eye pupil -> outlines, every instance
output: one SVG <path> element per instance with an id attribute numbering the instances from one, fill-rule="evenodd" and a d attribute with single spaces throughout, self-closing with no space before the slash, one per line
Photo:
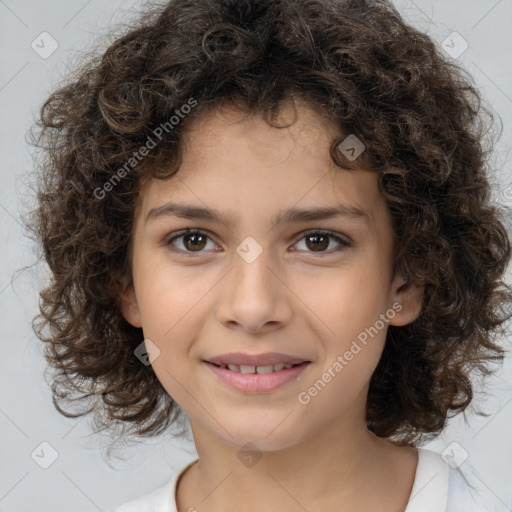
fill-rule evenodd
<path id="1" fill-rule="evenodd" d="M 204 246 L 205 239 L 206 237 L 201 234 L 193 233 L 192 234 L 188 234 L 184 235 L 185 245 L 188 249 L 193 248 L 197 248 L 202 249 Z M 187 242 L 187 241 L 195 238 L 196 242 L 192 242 L 192 243 L 191 247 Z M 202 239 L 203 244 L 201 247 L 201 242 L 197 243 L 197 238 Z"/>
<path id="2" fill-rule="evenodd" d="M 318 242 L 318 239 L 323 239 L 324 243 L 319 246 L 320 245 L 314 245 L 313 247 L 323 249 L 327 248 L 329 244 L 329 240 L 327 236 L 323 235 L 311 235 L 307 237 L 308 242 L 312 240 L 313 240 L 315 244 L 319 243 Z"/>

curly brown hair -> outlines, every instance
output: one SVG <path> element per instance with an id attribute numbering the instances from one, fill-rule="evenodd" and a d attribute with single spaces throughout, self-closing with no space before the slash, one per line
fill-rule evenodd
<path id="1" fill-rule="evenodd" d="M 53 402 L 60 413 L 73 418 L 92 413 L 97 426 L 145 437 L 155 436 L 180 419 L 182 410 L 163 388 L 150 365 L 143 364 L 133 353 L 143 340 L 142 329 L 131 326 L 120 313 L 120 293 L 131 280 L 130 252 L 134 211 L 145 179 L 170 177 L 180 166 L 182 134 L 205 113 L 229 104 L 249 113 L 262 113 L 271 125 L 282 102 L 299 97 L 340 126 L 340 133 L 353 133 L 366 144 L 366 151 L 353 163 L 337 149 L 343 137 L 333 140 L 329 155 L 340 169 L 364 168 L 379 173 L 379 185 L 392 215 L 396 246 L 393 268 L 409 281 L 425 287 L 421 313 L 415 321 L 403 327 L 389 326 L 382 358 L 371 378 L 367 404 L 367 426 L 372 432 L 397 444 L 413 446 L 440 433 L 449 415 L 463 412 L 473 399 L 472 374 L 491 375 L 491 363 L 502 362 L 505 352 L 495 337 L 505 334 L 502 324 L 511 317 L 512 289 L 501 280 L 510 258 L 510 243 L 504 224 L 504 208 L 492 203 L 488 159 L 492 149 L 484 146 L 489 130 L 483 118 L 494 119 L 466 71 L 443 54 L 429 36 L 407 24 L 388 0 L 173 0 L 163 5 L 148 5 L 104 51 L 96 48 L 46 100 L 36 124 L 40 129 L 34 145 L 43 148 L 38 175 L 38 204 L 31 214 L 30 229 L 35 233 L 53 277 L 41 294 L 42 303 L 32 326 L 45 345 L 45 356 L 54 373 L 52 383 Z M 150 139 L 157 142 L 147 155 L 126 166 Z M 78 413 L 65 412 L 58 404 L 84 403 Z M 180 108 L 193 98 L 197 105 L 182 117 Z M 179 114 L 180 120 L 171 126 L 168 119 Z"/>

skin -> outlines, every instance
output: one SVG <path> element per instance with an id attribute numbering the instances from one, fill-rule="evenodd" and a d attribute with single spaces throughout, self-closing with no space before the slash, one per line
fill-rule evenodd
<path id="1" fill-rule="evenodd" d="M 338 511 L 342 502 L 344 511 L 373 510 L 396 512 L 405 509 L 412 489 L 417 462 L 417 450 L 398 446 L 367 431 L 365 407 L 370 378 L 383 352 L 388 324 L 402 326 L 412 322 L 420 313 L 423 290 L 392 274 L 394 235 L 387 203 L 378 189 L 378 175 L 366 170 L 347 171 L 334 165 L 327 150 L 340 129 L 299 101 L 296 122 L 286 129 L 271 128 L 260 116 L 249 117 L 232 109 L 218 110 L 198 120 L 185 138 L 182 164 L 177 174 L 165 181 L 152 179 L 143 186 L 135 213 L 132 253 L 133 286 L 126 286 L 122 294 L 122 315 L 161 351 L 151 365 L 165 389 L 189 416 L 199 461 L 183 474 L 177 489 L 178 512 L 194 509 L 202 511 Z M 276 351 L 297 356 L 312 362 L 298 378 L 271 393 L 247 394 L 226 386 L 201 360 L 234 351 L 253 353 Z M 341 203 L 363 208 L 369 211 L 369 222 L 343 217 L 290 224 L 282 221 L 272 226 L 271 221 L 281 209 L 333 206 Z M 307 391 L 367 327 L 373 326 L 389 309 L 396 313 L 369 341 L 306 405 L 298 401 L 299 393 Z M 164 216 L 145 222 L 149 211 L 170 201 L 210 208 L 233 217 L 233 224 Z M 262 253 L 249 264 L 235 250 L 250 235 L 262 247 Z M 208 234 L 196 250 L 187 236 L 168 241 L 185 228 L 199 228 Z M 307 230 L 331 230 L 351 245 L 343 246 L 333 238 L 308 243 Z M 236 454 L 249 442 L 256 446 L 261 458 L 249 468 Z M 284 106 L 280 114 L 286 119 L 291 110 Z M 157 353 L 147 344 L 150 359 Z"/>

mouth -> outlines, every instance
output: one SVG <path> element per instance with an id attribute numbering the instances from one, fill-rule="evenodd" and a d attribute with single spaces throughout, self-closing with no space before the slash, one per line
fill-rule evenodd
<path id="1" fill-rule="evenodd" d="M 287 384 L 292 383 L 301 377 L 306 368 L 311 364 L 311 361 L 303 361 L 299 363 L 291 364 L 279 363 L 264 366 L 228 364 L 219 362 L 203 361 L 206 367 L 210 369 L 213 375 L 229 387 L 243 393 L 252 394 L 270 393 L 276 391 Z"/>
<path id="2" fill-rule="evenodd" d="M 310 363 L 310 361 L 304 361 L 300 363 L 292 364 L 279 363 L 272 365 L 263 365 L 259 366 L 253 365 L 239 365 L 233 364 L 217 363 L 206 361 L 205 362 L 216 367 L 231 371 L 236 373 L 247 374 L 267 374 L 277 372 L 298 366 L 305 365 Z"/>

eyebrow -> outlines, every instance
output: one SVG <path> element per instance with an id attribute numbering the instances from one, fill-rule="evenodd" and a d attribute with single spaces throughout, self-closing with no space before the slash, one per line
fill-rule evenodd
<path id="1" fill-rule="evenodd" d="M 273 226 L 282 221 L 286 223 L 295 223 L 309 221 L 315 221 L 341 217 L 362 221 L 368 224 L 370 219 L 370 215 L 368 211 L 362 208 L 351 205 L 339 204 L 333 207 L 326 207 L 302 209 L 289 209 L 285 211 L 281 211 L 270 221 Z M 210 208 L 169 202 L 161 206 L 150 209 L 144 223 L 159 218 L 171 216 L 192 220 L 202 220 L 216 222 L 227 225 L 233 225 L 235 217 L 233 214 L 224 216 L 220 213 Z"/>

